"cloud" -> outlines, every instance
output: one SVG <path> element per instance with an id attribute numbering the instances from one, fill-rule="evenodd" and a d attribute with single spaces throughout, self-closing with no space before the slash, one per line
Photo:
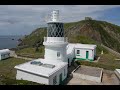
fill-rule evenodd
<path id="1" fill-rule="evenodd" d="M 103 16 L 103 11 L 115 8 L 120 7 L 120 5 L 0 5 L 0 31 L 7 30 L 2 33 L 2 31 L 0 34 L 6 34 L 6 33 L 7 32 L 11 32 L 7 34 L 27 34 L 31 32 L 34 29 L 38 28 L 38 27 L 46 25 L 45 18 L 45 16 L 51 13 L 51 11 L 56 9 L 60 10 L 60 17 L 61 21 L 65 22 L 69 22 L 78 21 L 84 19 L 85 16 L 90 16 L 96 19 Z"/>

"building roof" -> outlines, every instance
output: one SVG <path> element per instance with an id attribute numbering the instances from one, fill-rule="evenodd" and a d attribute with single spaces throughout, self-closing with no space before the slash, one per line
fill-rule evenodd
<path id="1" fill-rule="evenodd" d="M 74 45 L 74 48 L 78 48 L 89 49 L 95 49 L 96 47 L 96 45 L 90 44 L 83 44 L 77 43 L 73 44 L 71 43 L 68 45 L 73 47 Z"/>
<path id="2" fill-rule="evenodd" d="M 116 70 L 120 75 L 120 69 L 116 69 Z"/>
<path id="3" fill-rule="evenodd" d="M 15 66 L 15 68 L 21 70 L 32 73 L 39 75 L 46 76 L 44 77 L 49 77 L 50 76 L 61 68 L 67 65 L 67 64 L 68 63 L 54 60 L 49 60 L 41 59 L 37 59 L 35 60 L 31 60 L 34 61 L 39 61 L 44 64 L 48 64 L 55 65 L 55 66 L 56 67 L 52 68 L 45 67 L 41 65 L 40 66 L 31 64 L 31 61 L 29 62 L 25 63 Z"/>
<path id="4" fill-rule="evenodd" d="M 10 52 L 10 50 L 8 49 L 2 49 L 1 51 L 0 49 L 0 54 Z"/>

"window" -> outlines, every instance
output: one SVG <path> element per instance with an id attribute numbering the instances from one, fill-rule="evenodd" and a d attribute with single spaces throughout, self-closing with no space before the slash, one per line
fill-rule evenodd
<path id="1" fill-rule="evenodd" d="M 56 75 L 53 79 L 53 84 L 54 86 L 57 82 L 57 77 Z"/>
<path id="2" fill-rule="evenodd" d="M 60 52 L 57 52 L 57 57 L 60 57 Z"/>
<path id="3" fill-rule="evenodd" d="M 8 53 L 8 56 L 10 56 L 10 53 Z"/>
<path id="4" fill-rule="evenodd" d="M 5 54 L 0 55 L 3 57 L 5 57 Z"/>
<path id="5" fill-rule="evenodd" d="M 80 54 L 80 50 L 77 50 L 77 54 Z"/>

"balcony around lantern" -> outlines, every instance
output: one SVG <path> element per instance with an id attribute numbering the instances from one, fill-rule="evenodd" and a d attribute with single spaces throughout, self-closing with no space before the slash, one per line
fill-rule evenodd
<path id="1" fill-rule="evenodd" d="M 68 38 L 66 37 L 44 37 L 44 41 L 43 44 L 46 45 L 67 45 L 68 43 Z"/>
<path id="2" fill-rule="evenodd" d="M 44 42 L 54 42 L 52 43 L 57 42 L 68 42 L 68 38 L 66 37 L 44 37 Z"/>

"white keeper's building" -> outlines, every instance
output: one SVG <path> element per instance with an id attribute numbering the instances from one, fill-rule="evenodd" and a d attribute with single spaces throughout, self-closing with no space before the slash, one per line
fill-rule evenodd
<path id="1" fill-rule="evenodd" d="M 73 43 L 69 43 L 67 46 L 67 58 L 70 65 L 71 65 L 71 63 L 73 59 L 78 60 L 88 60 L 93 61 L 96 55 L 96 45 L 88 44 Z"/>

